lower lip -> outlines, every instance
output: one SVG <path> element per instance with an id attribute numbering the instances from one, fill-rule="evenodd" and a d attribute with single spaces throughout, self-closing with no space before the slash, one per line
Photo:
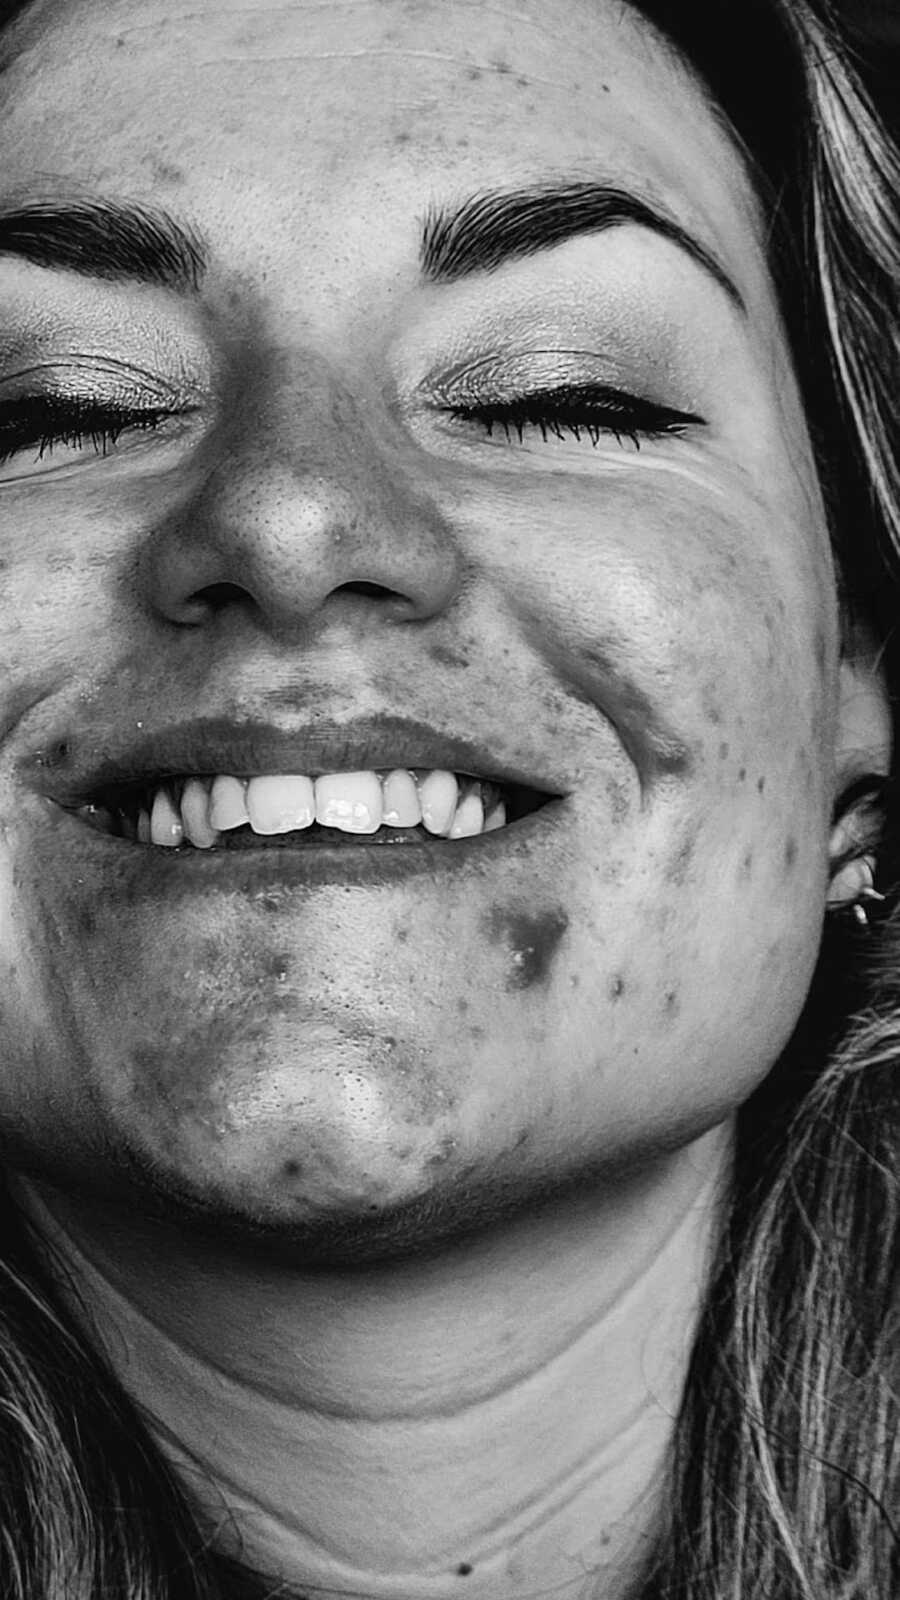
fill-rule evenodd
<path id="1" fill-rule="evenodd" d="M 129 872 L 153 887 L 220 889 L 224 891 L 257 890 L 266 886 L 301 887 L 390 884 L 422 877 L 432 880 L 510 863 L 552 842 L 564 821 L 564 800 L 553 800 L 528 816 L 489 832 L 458 840 L 418 834 L 406 841 L 389 843 L 343 836 L 347 842 L 301 847 L 262 845 L 229 850 L 145 846 L 97 831 L 51 803 L 60 830 L 65 830 L 68 849 L 74 847 L 86 870 Z"/>

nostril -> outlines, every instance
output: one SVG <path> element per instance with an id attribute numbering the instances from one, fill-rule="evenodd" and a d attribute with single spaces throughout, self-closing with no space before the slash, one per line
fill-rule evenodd
<path id="1" fill-rule="evenodd" d="M 236 584 L 229 582 L 219 582 L 195 591 L 190 597 L 190 602 L 196 605 L 201 605 L 212 611 L 218 611 L 229 605 L 246 602 L 248 595 L 247 590 Z"/>
<path id="2" fill-rule="evenodd" d="M 381 598 L 403 598 L 398 592 L 379 584 L 367 581 L 360 580 L 347 582 L 339 586 L 334 592 L 339 593 L 350 593 Z"/>

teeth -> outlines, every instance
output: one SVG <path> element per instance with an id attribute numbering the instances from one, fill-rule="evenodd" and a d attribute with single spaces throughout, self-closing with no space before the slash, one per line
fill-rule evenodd
<path id="1" fill-rule="evenodd" d="M 418 784 L 419 798 L 423 825 L 430 833 L 445 836 L 449 833 L 455 816 L 459 795 L 457 779 L 452 772 L 440 769 L 429 772 Z"/>
<path id="2" fill-rule="evenodd" d="M 383 821 L 384 825 L 404 827 L 415 826 L 422 822 L 422 814 L 419 798 L 419 793 L 414 776 L 408 769 L 398 769 L 389 773 L 383 782 Z"/>
<path id="3" fill-rule="evenodd" d="M 208 815 L 209 809 L 209 785 L 197 779 L 189 779 L 185 784 L 181 800 L 181 813 L 185 835 L 196 848 L 210 849 L 218 842 L 219 834 L 217 830 L 210 826 Z"/>
<path id="4" fill-rule="evenodd" d="M 173 801 L 173 781 L 157 788 L 150 807 L 112 812 L 97 804 L 82 807 L 79 814 L 95 828 L 146 844 L 175 848 L 186 842 L 205 851 L 216 847 L 225 831 L 248 825 L 259 835 L 280 835 L 318 825 L 352 834 L 372 835 L 383 826 L 394 828 L 423 827 L 431 835 L 459 840 L 504 827 L 507 821 L 506 807 L 497 784 L 444 770 L 395 769 L 382 774 L 372 771 L 326 774 L 314 779 L 303 775 L 283 774 L 241 779 L 231 775 L 185 778 L 180 791 L 180 807 Z"/>
<path id="5" fill-rule="evenodd" d="M 184 832 L 181 816 L 175 808 L 169 795 L 164 788 L 159 788 L 154 801 L 151 816 L 151 843 L 166 847 L 176 847 L 182 844 Z"/>
<path id="6" fill-rule="evenodd" d="M 324 775 L 315 780 L 315 819 L 321 825 L 336 828 L 346 832 L 367 834 L 377 832 L 383 821 L 383 799 L 381 782 L 373 771 Z"/>
<path id="7" fill-rule="evenodd" d="M 256 834 L 271 835 L 308 828 L 316 818 L 316 802 L 313 783 L 307 776 L 277 775 L 253 778 L 248 782 L 246 800 L 250 824 Z"/>
<path id="8" fill-rule="evenodd" d="M 250 823 L 250 817 L 246 802 L 247 783 L 231 776 L 217 776 L 214 780 L 210 792 L 209 825 L 220 832 Z"/>
<path id="9" fill-rule="evenodd" d="M 460 799 L 449 833 L 451 839 L 475 836 L 483 832 L 484 820 L 484 809 L 481 795 L 476 787 Z"/>
<path id="10" fill-rule="evenodd" d="M 485 819 L 483 831 L 486 833 L 506 826 L 506 808 L 504 803 L 500 800 L 494 807 Z"/>

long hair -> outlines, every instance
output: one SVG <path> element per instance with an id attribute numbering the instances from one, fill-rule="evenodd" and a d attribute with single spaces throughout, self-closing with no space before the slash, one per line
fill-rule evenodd
<path id="1" fill-rule="evenodd" d="M 900 1310 L 898 1306 L 900 1107 L 900 801 L 890 780 L 879 795 L 879 886 L 888 894 L 884 913 L 866 930 L 840 914 L 828 923 L 810 996 L 789 1048 L 738 1117 L 734 1180 L 672 1444 L 664 1525 L 637 1600 L 889 1600 L 900 1593 Z M 837 555 L 846 628 L 864 620 L 882 643 L 882 666 L 896 706 L 900 679 L 895 613 L 900 603 L 900 158 L 866 93 L 864 72 L 829 0 L 639 0 L 638 7 L 697 71 L 746 158 L 768 218 L 771 267 L 804 400 Z M 208 1549 L 191 1507 L 128 1396 L 76 1326 L 7 1195 L 0 1209 L 0 1590 L 15 1600 L 250 1600 L 286 1592 Z M 0 3 L 0 29 L 28 6 Z"/>

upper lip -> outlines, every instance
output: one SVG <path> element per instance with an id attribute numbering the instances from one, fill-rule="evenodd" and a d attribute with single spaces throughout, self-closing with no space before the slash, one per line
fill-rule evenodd
<path id="1" fill-rule="evenodd" d="M 289 727 L 223 717 L 195 720 L 154 728 L 146 723 L 124 735 L 103 737 L 96 734 L 45 743 L 31 758 L 40 790 L 61 805 L 73 807 L 93 802 L 106 790 L 187 776 L 209 777 L 224 773 L 244 778 L 267 774 L 292 773 L 314 777 L 324 773 L 400 768 L 440 768 L 534 790 L 548 796 L 561 796 L 565 787 L 538 768 L 505 758 L 497 749 L 402 716 L 377 714 L 344 723 L 322 721 Z"/>

